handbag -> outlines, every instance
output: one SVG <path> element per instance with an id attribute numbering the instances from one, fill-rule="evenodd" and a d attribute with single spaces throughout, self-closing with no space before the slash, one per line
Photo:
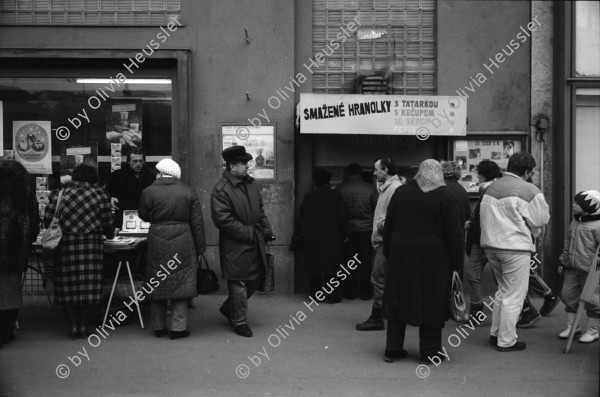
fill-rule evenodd
<path id="1" fill-rule="evenodd" d="M 271 254 L 268 243 L 266 245 L 267 251 L 266 256 L 266 260 L 264 272 L 262 279 L 261 279 L 258 287 L 258 291 L 263 292 L 273 292 L 275 289 L 275 279 L 274 270 L 275 264 L 274 259 L 274 255 Z"/>
<path id="2" fill-rule="evenodd" d="M 458 323 L 468 323 L 469 321 L 470 314 L 466 304 L 465 297 L 463 292 L 462 285 L 458 272 L 454 271 L 452 278 L 452 284 L 450 289 L 449 306 L 449 313 L 451 319 Z"/>
<path id="3" fill-rule="evenodd" d="M 214 271 L 209 268 L 208 262 L 204 254 L 201 255 L 206 265 L 206 268 L 202 268 L 202 261 L 200 261 L 197 272 L 197 281 L 196 279 L 197 292 L 200 294 L 208 294 L 216 291 L 220 289 L 218 277 Z"/>
<path id="4" fill-rule="evenodd" d="M 63 234 L 60 224 L 59 217 L 60 206 L 63 192 L 63 188 L 59 192 L 55 213 L 48 228 L 46 230 L 42 236 L 41 240 L 41 244 L 44 254 L 48 255 L 54 253 L 60 242 Z"/>

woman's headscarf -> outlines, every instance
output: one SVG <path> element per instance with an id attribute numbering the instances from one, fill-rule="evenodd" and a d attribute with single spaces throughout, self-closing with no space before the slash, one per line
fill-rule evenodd
<path id="1" fill-rule="evenodd" d="M 442 186 L 445 186 L 444 177 L 441 164 L 437 161 L 432 159 L 429 159 L 424 161 L 420 164 L 419 169 L 415 177 L 415 180 L 423 192 L 427 193 L 432 191 Z"/>

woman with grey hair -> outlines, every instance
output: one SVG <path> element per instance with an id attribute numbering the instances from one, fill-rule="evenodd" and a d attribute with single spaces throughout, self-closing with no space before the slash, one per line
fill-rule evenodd
<path id="1" fill-rule="evenodd" d="M 200 202 L 194 189 L 180 181 L 181 170 L 178 164 L 170 159 L 163 159 L 156 165 L 159 175 L 155 182 L 143 191 L 139 203 L 139 215 L 142 220 L 151 223 L 148 236 L 149 252 L 146 268 L 146 282 L 142 290 L 145 295 L 149 295 L 151 300 L 151 319 L 156 338 L 163 336 L 170 332 L 170 339 L 186 338 L 190 333 L 187 329 L 187 310 L 189 300 L 197 296 L 196 281 L 198 261 L 197 256 L 203 254 L 206 248 L 202 210 Z M 172 313 L 170 324 L 167 324 L 167 304 L 170 300 Z M 171 264 L 169 275 L 160 276 L 164 269 L 164 264 Z M 162 279 L 157 283 L 152 281 L 158 277 Z"/>
<path id="2" fill-rule="evenodd" d="M 445 185 L 441 164 L 434 160 L 426 160 L 421 163 L 418 172 L 413 181 L 397 188 L 389 204 L 383 236 L 383 254 L 388 260 L 383 301 L 383 317 L 388 320 L 387 340 L 384 360 L 388 362 L 407 357 L 407 352 L 404 348 L 405 330 L 407 324 L 419 327 L 421 362 L 436 361 L 442 358 L 437 355 L 441 348 L 441 332 L 448 317 L 447 308 L 452 270 L 461 271 L 463 263 L 464 239 L 460 229 L 457 199 Z"/>

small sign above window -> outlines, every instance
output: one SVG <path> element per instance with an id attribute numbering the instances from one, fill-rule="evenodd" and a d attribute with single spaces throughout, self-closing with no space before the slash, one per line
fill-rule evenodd
<path id="1" fill-rule="evenodd" d="M 388 35 L 388 31 L 385 29 L 370 29 L 366 28 L 366 29 L 362 28 L 364 29 L 358 29 L 356 35 L 357 40 L 362 40 L 364 41 L 369 40 L 373 40 L 378 39 L 384 36 Z"/>

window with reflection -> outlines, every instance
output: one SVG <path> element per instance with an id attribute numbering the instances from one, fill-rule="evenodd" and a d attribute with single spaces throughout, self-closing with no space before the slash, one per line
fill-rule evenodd
<path id="1" fill-rule="evenodd" d="M 80 148 L 97 147 L 97 161 L 101 184 L 107 183 L 111 170 L 117 169 L 126 159 L 127 153 L 134 147 L 142 147 L 149 163 L 157 162 L 160 158 L 172 155 L 172 80 L 162 78 L 124 79 L 102 77 L 96 78 L 43 78 L 21 77 L 17 78 L 0 78 L 0 100 L 2 104 L 3 150 L 34 150 L 34 147 L 15 147 L 14 121 L 50 121 L 52 166 L 51 188 L 56 188 L 61 172 L 60 158 L 69 148 L 73 154 Z M 82 154 L 74 154 L 75 159 L 86 155 L 88 149 L 81 149 Z"/>

